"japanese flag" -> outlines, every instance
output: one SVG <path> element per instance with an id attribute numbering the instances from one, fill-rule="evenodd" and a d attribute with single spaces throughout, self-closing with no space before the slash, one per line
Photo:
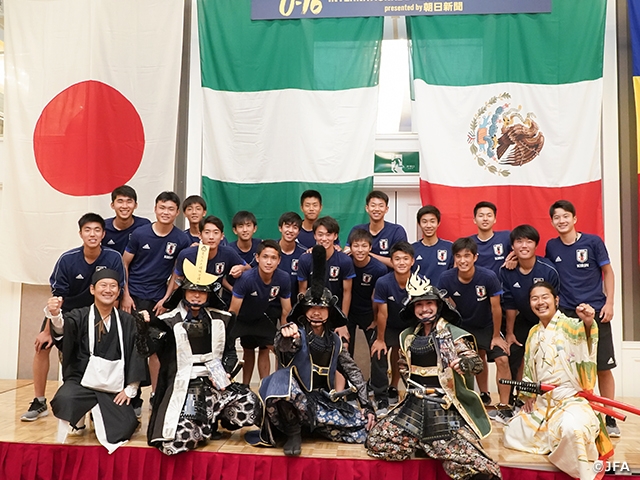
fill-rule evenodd
<path id="1" fill-rule="evenodd" d="M 109 193 L 116 187 L 126 183 L 137 189 L 140 208 L 136 213 L 145 216 L 151 215 L 155 195 L 172 187 L 180 75 L 184 2 L 180 0 L 8 0 L 5 7 L 6 76 L 5 89 L 5 119 L 6 164 L 0 219 L 0 249 L 4 252 L 0 275 L 14 282 L 45 284 L 60 253 L 79 244 L 77 219 L 90 210 L 111 217 Z"/>

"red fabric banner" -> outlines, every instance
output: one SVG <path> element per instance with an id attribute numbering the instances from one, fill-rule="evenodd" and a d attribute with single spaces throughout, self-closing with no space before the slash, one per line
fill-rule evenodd
<path id="1" fill-rule="evenodd" d="M 2 442 L 0 446 L 0 480 L 60 480 L 201 480 L 210 479 L 233 480 L 449 480 L 438 461 L 423 459 L 392 462 L 377 460 L 289 457 L 274 455 L 231 454 L 195 451 L 167 457 L 154 448 L 122 447 L 110 456 L 102 446 L 84 446 L 8 443 Z M 501 467 L 503 480 L 569 480 L 569 476 L 559 471 L 543 471 Z M 615 480 L 615 476 L 606 476 L 611 480 Z"/>
<path id="2" fill-rule="evenodd" d="M 479 201 L 490 201 L 497 206 L 497 220 L 494 230 L 510 230 L 521 224 L 530 224 L 540 232 L 541 239 L 537 253 L 543 255 L 547 240 L 558 236 L 551 223 L 548 208 L 556 201 L 562 199 L 568 200 L 574 204 L 578 221 L 576 227 L 578 231 L 604 236 L 602 204 L 602 191 L 601 180 L 575 186 L 552 188 L 524 186 L 503 186 L 453 187 L 429 183 L 421 180 L 420 188 L 422 205 L 433 204 L 442 212 L 442 222 L 438 230 L 438 237 L 453 241 L 460 237 L 475 234 L 477 230 L 473 222 L 473 208 Z"/>

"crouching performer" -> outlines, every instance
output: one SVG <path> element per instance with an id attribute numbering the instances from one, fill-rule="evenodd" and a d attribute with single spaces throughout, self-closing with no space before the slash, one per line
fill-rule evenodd
<path id="1" fill-rule="evenodd" d="M 541 321 L 530 330 L 526 343 L 523 381 L 556 385 L 552 390 L 540 395 L 521 392 L 526 401 L 521 411 L 513 417 L 504 430 L 504 445 L 509 448 L 537 454 L 549 454 L 549 461 L 575 479 L 588 480 L 602 477 L 605 471 L 594 469 L 594 460 L 607 458 L 614 453 L 604 422 L 599 414 L 595 413 L 588 400 L 575 395 L 582 391 L 591 392 L 595 386 L 597 375 L 596 359 L 597 355 L 598 327 L 594 320 L 595 310 L 589 304 L 581 304 L 576 309 L 579 319 L 567 317 L 558 310 L 558 296 L 554 287 L 546 282 L 538 282 L 532 286 L 529 297 L 532 311 Z"/>
<path id="2" fill-rule="evenodd" d="M 261 382 L 260 395 L 265 407 L 264 420 L 260 431 L 249 432 L 246 436 L 248 442 L 257 446 L 276 446 L 276 433 L 281 432 L 287 437 L 284 446 L 285 455 L 296 456 L 301 454 L 302 428 L 332 440 L 349 443 L 364 443 L 368 430 L 375 420 L 374 410 L 368 399 L 366 383 L 360 370 L 333 330 L 346 324 L 346 318 L 337 305 L 338 300 L 324 285 L 326 266 L 326 255 L 324 247 L 318 245 L 313 248 L 313 270 L 309 289 L 299 296 L 298 302 L 288 317 L 291 321 L 280 328 L 275 337 L 274 346 L 281 368 Z M 351 385 L 350 389 L 339 392 L 334 391 L 336 372 L 340 372 Z M 347 402 L 346 395 L 355 391 L 359 407 Z"/>
<path id="3" fill-rule="evenodd" d="M 158 317 L 156 322 L 149 324 L 140 324 L 138 348 L 145 355 L 157 354 L 160 361 L 160 370 L 147 433 L 148 443 L 168 455 L 184 452 L 221 436 L 217 430 L 218 420 L 226 429 L 233 430 L 259 422 L 262 409 L 258 398 L 247 386 L 229 381 L 229 373 L 235 368 L 235 351 L 232 338 L 226 333 L 232 329 L 231 320 L 235 318 L 228 312 L 212 307 L 224 305 L 211 286 L 218 278 L 205 272 L 208 245 L 201 245 L 195 266 L 186 258 L 184 262 L 185 281 L 164 306 L 174 309 Z"/>
<path id="4" fill-rule="evenodd" d="M 491 424 L 480 398 L 473 390 L 474 376 L 482 370 L 482 363 L 475 349 L 473 336 L 457 326 L 461 320 L 458 313 L 439 290 L 430 284 L 428 279 L 420 277 L 416 271 L 407 283 L 409 301 L 399 314 L 406 320 L 412 320 L 418 324 L 405 330 L 400 335 L 400 371 L 407 387 L 407 395 L 403 401 L 371 429 L 366 444 L 368 454 L 373 457 L 398 461 L 408 459 L 417 448 L 422 450 L 419 455 L 441 460 L 445 471 L 452 479 L 496 479 L 501 477 L 499 466 L 483 451 L 480 440 L 491 432 Z"/>
<path id="5" fill-rule="evenodd" d="M 115 308 L 120 292 L 120 276 L 118 272 L 105 268 L 95 272 L 91 279 L 90 291 L 94 298 L 92 306 L 72 310 L 64 315 L 60 311 L 62 297 L 53 297 L 48 300 L 45 314 L 51 320 L 54 337 L 59 349 L 63 352 L 63 385 L 59 388 L 51 402 L 54 415 L 59 419 L 70 424 L 75 433 L 84 429 L 84 417 L 90 411 L 92 415 L 96 434 L 99 441 L 110 453 L 129 440 L 139 424 L 130 400 L 136 396 L 139 383 L 147 378 L 144 360 L 135 349 L 136 323 L 132 316 Z M 59 435 L 59 441 L 64 442 L 67 434 Z"/>

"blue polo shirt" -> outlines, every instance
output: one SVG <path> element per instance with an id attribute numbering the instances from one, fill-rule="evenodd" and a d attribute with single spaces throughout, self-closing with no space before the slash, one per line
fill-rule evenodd
<path id="1" fill-rule="evenodd" d="M 112 269 L 120 274 L 120 287 L 124 287 L 125 277 L 125 271 L 121 253 L 101 246 L 101 252 L 96 260 L 90 264 L 84 258 L 84 247 L 81 246 L 70 250 L 62 254 L 57 261 L 50 278 L 50 283 L 53 296 L 60 296 L 64 300 L 61 309 L 64 314 L 72 309 L 90 306 L 94 301 L 94 296 L 90 293 L 91 277 L 96 271 L 107 268 Z"/>
<path id="2" fill-rule="evenodd" d="M 462 318 L 462 328 L 468 327 L 476 329 L 485 328 L 493 324 L 492 311 L 490 297 L 502 295 L 502 289 L 497 276 L 490 270 L 476 265 L 474 276 L 468 284 L 462 283 L 458 278 L 458 269 L 454 268 L 445 272 L 441 275 L 439 288 L 447 291 L 446 296 L 453 300 Z"/>
<path id="3" fill-rule="evenodd" d="M 387 268 L 381 261 L 369 256 L 369 262 L 363 267 L 359 267 L 354 264 L 355 275 L 352 285 L 352 296 L 351 305 L 349 310 L 350 314 L 359 315 L 365 315 L 373 313 L 373 306 L 372 302 L 374 289 L 378 280 L 389 272 Z"/>
<path id="4" fill-rule="evenodd" d="M 492 237 L 485 241 L 480 240 L 477 234 L 470 237 L 476 242 L 478 249 L 478 258 L 475 264 L 476 267 L 480 266 L 492 270 L 497 275 L 507 256 L 512 249 L 510 239 L 510 231 L 506 230 L 504 231 L 496 231 Z"/>
<path id="5" fill-rule="evenodd" d="M 447 270 L 453 268 L 452 242 L 438 238 L 438 242 L 432 246 L 426 246 L 421 240 L 412 244 L 415 251 L 415 262 L 413 268 L 415 272 L 419 266 L 419 275 L 423 276 L 429 279 L 432 285 L 439 286 L 439 280 L 442 273 Z"/>
<path id="6" fill-rule="evenodd" d="M 379 278 L 375 286 L 374 297 L 374 303 L 387 304 L 388 312 L 387 323 L 387 327 L 397 329 L 408 327 L 405 323 L 400 320 L 399 314 L 407 300 L 408 296 L 405 288 L 401 287 L 396 280 L 394 272 L 390 272 Z"/>
<path id="7" fill-rule="evenodd" d="M 291 254 L 281 253 L 281 260 L 278 266 L 279 269 L 285 272 L 289 275 L 291 283 L 291 297 L 294 303 L 297 299 L 299 289 L 298 278 L 298 266 L 300 257 L 307 251 L 297 243 L 294 250 Z"/>
<path id="8" fill-rule="evenodd" d="M 148 225 L 151 223 L 147 218 L 133 216 L 134 221 L 132 225 L 123 230 L 116 229 L 113 224 L 115 217 L 105 219 L 105 235 L 102 241 L 102 245 L 117 251 L 121 254 L 123 254 L 127 245 L 132 232 L 141 226 Z"/>
<path id="9" fill-rule="evenodd" d="M 597 310 L 601 310 L 606 302 L 606 297 L 603 291 L 602 266 L 610 263 L 609 255 L 602 239 L 595 235 L 582 233 L 577 241 L 570 245 L 565 245 L 560 238 L 551 239 L 547 242 L 545 256 L 555 267 L 558 272 L 562 286 L 560 293 L 560 306 L 569 309 L 575 309 L 580 303 L 588 303 Z"/>
<path id="10" fill-rule="evenodd" d="M 388 257 L 390 256 L 389 251 L 394 244 L 400 241 L 407 241 L 407 235 L 405 229 L 400 225 L 385 221 L 383 229 L 375 235 L 372 234 L 373 240 L 371 252 L 377 255 Z M 357 229 L 362 229 L 371 233 L 369 229 L 370 225 L 369 223 L 365 224 L 357 225 L 352 228 L 350 233 Z"/>
<path id="11" fill-rule="evenodd" d="M 181 251 L 190 246 L 191 242 L 183 231 L 174 226 L 171 232 L 163 237 L 158 235 L 154 232 L 151 224 L 136 229 L 131 236 L 125 251 L 134 255 L 129 265 L 129 273 L 128 286 L 130 294 L 139 298 L 147 300 L 158 301 L 166 294 L 167 282 L 173 270 L 177 258 Z"/>
<path id="12" fill-rule="evenodd" d="M 242 321 L 249 321 L 262 318 L 271 304 L 276 301 L 279 303 L 281 299 L 286 299 L 290 298 L 290 282 L 289 275 L 282 270 L 276 268 L 269 284 L 265 284 L 260 277 L 258 267 L 245 272 L 236 282 L 233 288 L 233 296 L 243 300 L 242 306 L 238 315 L 238 319 Z"/>
<path id="13" fill-rule="evenodd" d="M 529 293 L 532 285 L 541 281 L 545 281 L 553 285 L 556 290 L 560 292 L 560 282 L 558 272 L 550 263 L 546 258 L 537 256 L 536 261 L 531 271 L 527 274 L 523 274 L 518 266 L 512 270 L 501 268 L 499 277 L 502 285 L 503 293 L 503 308 L 509 310 L 518 310 L 523 317 L 529 322 L 533 324 L 538 323 L 539 319 L 531 310 L 529 298 Z"/>
<path id="14" fill-rule="evenodd" d="M 325 286 L 335 295 L 340 299 L 338 305 L 341 305 L 343 297 L 343 281 L 355 278 L 355 273 L 352 262 L 350 257 L 342 252 L 335 251 L 327 261 L 326 268 L 326 277 Z M 312 262 L 312 253 L 305 253 L 299 258 L 298 267 L 298 281 L 309 281 L 313 267 Z"/>

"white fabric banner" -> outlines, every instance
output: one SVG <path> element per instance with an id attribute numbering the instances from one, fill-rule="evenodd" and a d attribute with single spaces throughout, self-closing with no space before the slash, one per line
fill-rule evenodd
<path id="1" fill-rule="evenodd" d="M 86 212 L 93 211 L 107 217 L 113 214 L 109 206 L 111 189 L 126 183 L 137 189 L 139 206 L 138 215 L 151 216 L 155 196 L 160 192 L 172 189 L 181 61 L 184 5 L 181 0 L 10 0 L 5 4 L 5 119 L 6 165 L 0 221 L 0 247 L 5 254 L 0 266 L 0 275 L 14 282 L 45 284 L 58 257 L 62 252 L 79 244 L 77 219 Z"/>
<path id="2" fill-rule="evenodd" d="M 419 79 L 414 81 L 416 102 L 423 107 L 415 109 L 417 126 L 422 146 L 429 146 L 422 151 L 421 178 L 430 183 L 455 187 L 512 185 L 546 187 L 564 187 L 600 180 L 600 142 L 601 102 L 586 100 L 601 99 L 603 79 L 558 85 L 503 83 L 464 87 L 433 86 Z M 521 165 L 508 164 L 509 156 L 519 141 L 528 148 L 539 148 L 539 155 L 534 155 Z M 525 131 L 518 140 L 514 135 L 514 142 L 503 154 L 498 147 L 508 128 L 520 128 Z M 502 157 L 495 162 L 495 152 Z M 493 145 L 493 154 L 488 154 Z"/>

